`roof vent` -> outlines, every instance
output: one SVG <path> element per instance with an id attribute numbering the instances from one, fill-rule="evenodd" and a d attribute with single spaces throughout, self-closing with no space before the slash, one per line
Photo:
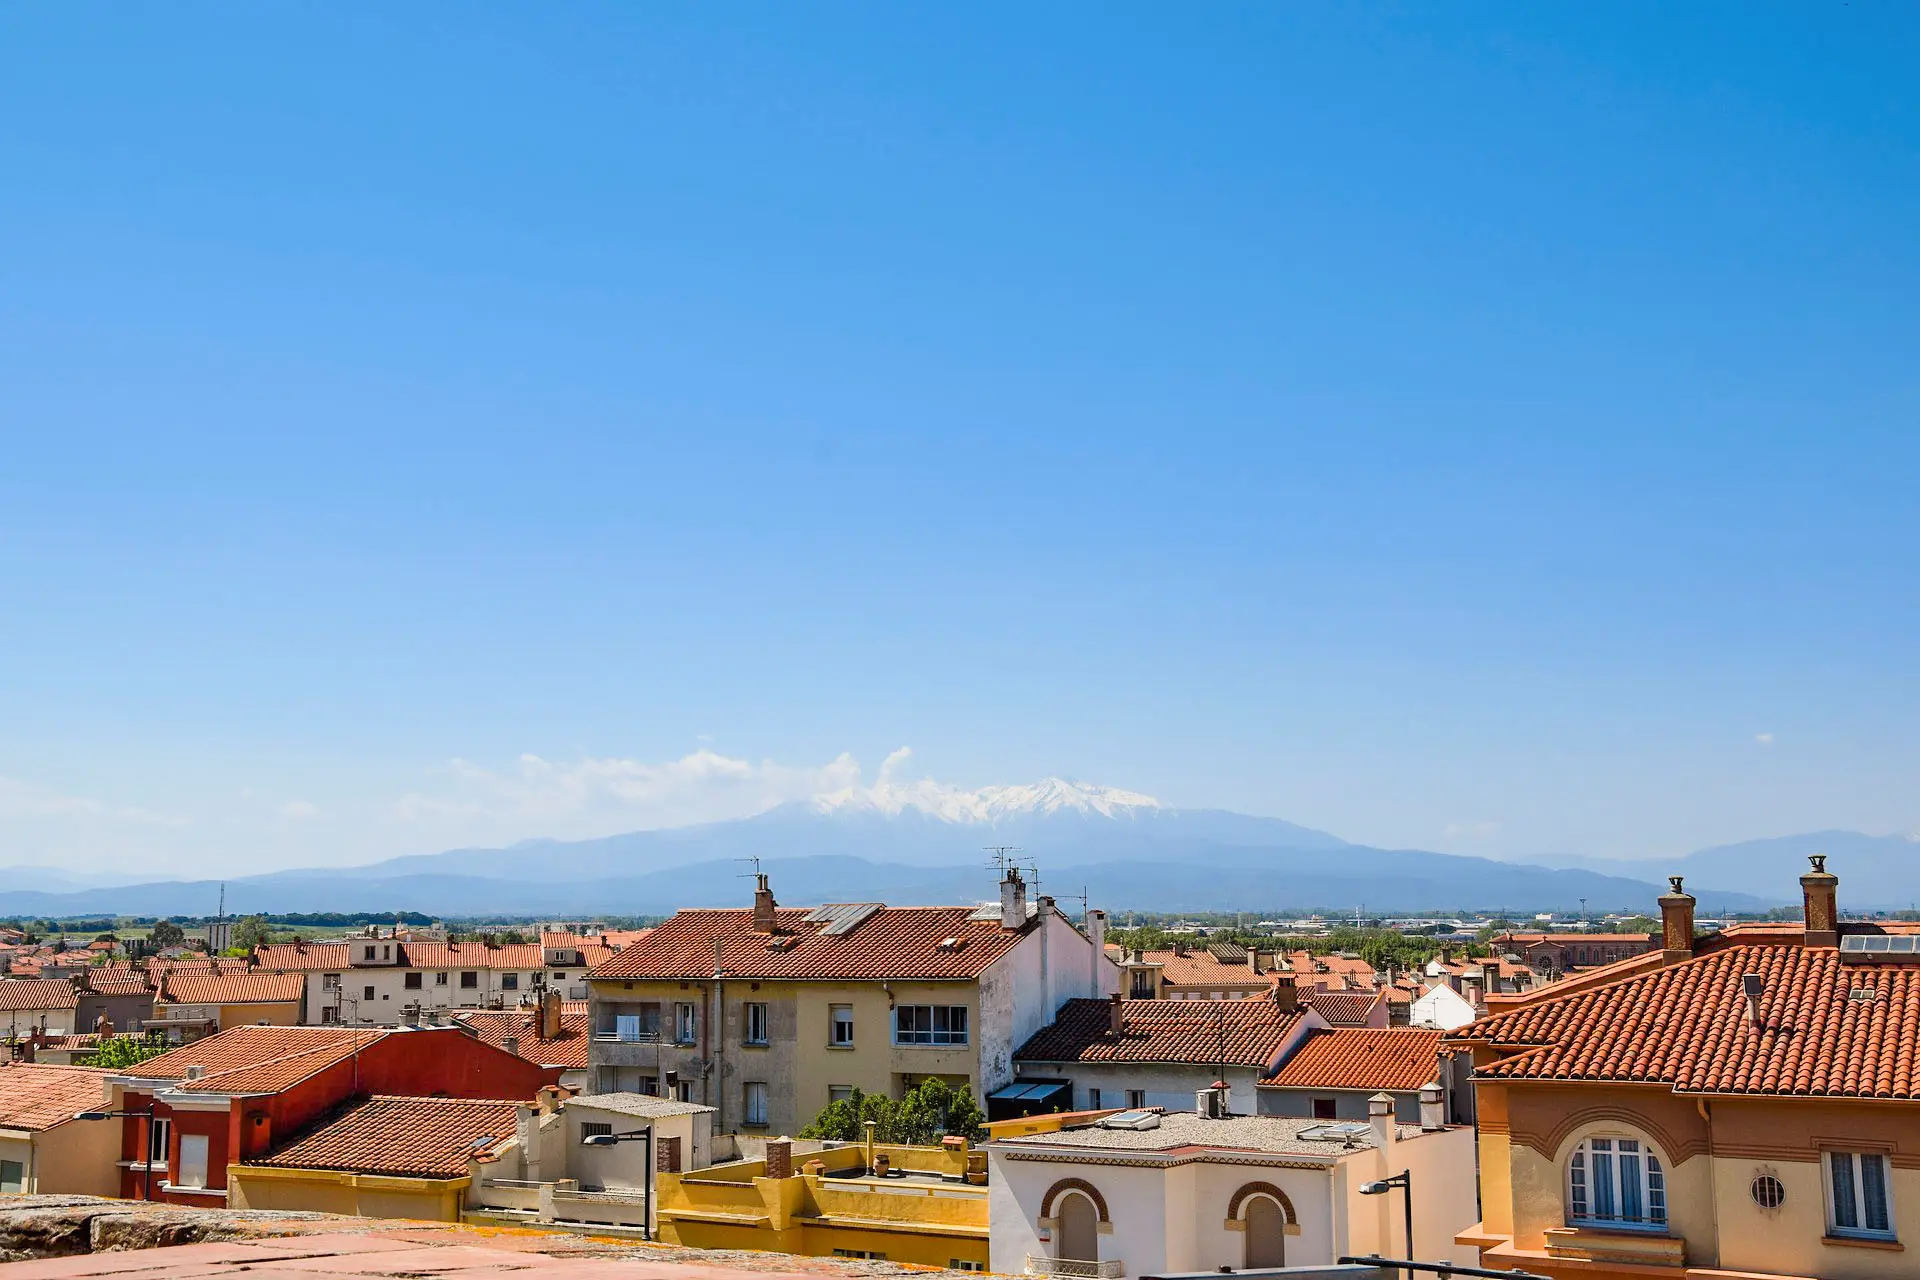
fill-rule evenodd
<path id="1" fill-rule="evenodd" d="M 1161 1115 L 1156 1111 L 1141 1109 L 1123 1111 L 1106 1117 L 1097 1122 L 1100 1127 L 1108 1129 L 1143 1131 L 1157 1129 L 1161 1123 Z"/>
<path id="2" fill-rule="evenodd" d="M 965 940 L 956 936 L 951 936 L 944 939 L 937 945 L 939 950 L 956 953 L 963 949 L 965 945 Z"/>

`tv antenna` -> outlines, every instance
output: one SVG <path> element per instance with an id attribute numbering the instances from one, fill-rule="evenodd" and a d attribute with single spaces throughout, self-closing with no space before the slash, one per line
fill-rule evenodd
<path id="1" fill-rule="evenodd" d="M 761 874 L 761 858 L 755 855 L 732 859 L 737 863 L 751 863 L 753 868 L 752 872 L 739 874 L 736 878 L 758 878 Z"/>
<path id="2" fill-rule="evenodd" d="M 1023 852 L 1019 846 L 989 846 L 984 848 L 991 858 L 987 868 L 999 871 L 1004 881 L 1008 871 L 1018 869 L 1018 865 L 1013 855 Z"/>

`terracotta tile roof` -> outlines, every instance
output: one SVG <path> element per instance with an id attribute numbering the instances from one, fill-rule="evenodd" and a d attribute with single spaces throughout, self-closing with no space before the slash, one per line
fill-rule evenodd
<path id="1" fill-rule="evenodd" d="M 650 927 L 634 930 L 610 930 L 601 936 L 605 944 L 616 949 L 631 945 L 643 939 L 652 932 Z"/>
<path id="2" fill-rule="evenodd" d="M 208 1004 L 297 1003 L 303 996 L 304 977 L 296 973 L 246 972 L 217 974 L 207 971 L 176 971 L 168 972 L 162 979 L 163 988 L 158 1000 L 171 1004 Z"/>
<path id="3" fill-rule="evenodd" d="M 1310 990 L 1301 992 L 1300 998 L 1329 1023 L 1335 1025 L 1359 1026 L 1365 1024 L 1377 1004 L 1385 997 L 1382 992 L 1373 990 L 1333 992 Z"/>
<path id="4" fill-rule="evenodd" d="M 469 1174 L 469 1157 L 486 1154 L 514 1134 L 517 1105 L 511 1101 L 375 1096 L 354 1101 L 267 1156 L 244 1163 L 271 1167 L 325 1169 L 404 1177 L 455 1178 Z"/>
<path id="5" fill-rule="evenodd" d="M 1123 1034 L 1117 1038 L 1111 1035 L 1109 1001 L 1082 998 L 1071 1000 L 1061 1007 L 1054 1022 L 1036 1033 L 1015 1053 L 1016 1060 L 1043 1062 L 1088 1062 L 1117 1061 L 1270 1066 L 1300 1022 L 1300 1012 L 1282 1012 L 1273 1001 L 1258 997 L 1241 1000 L 1200 1001 L 1180 1000 L 1122 1000 Z"/>
<path id="6" fill-rule="evenodd" d="M 0 1128 L 43 1130 L 71 1119 L 79 1111 L 105 1108 L 105 1071 L 91 1068 L 14 1062 L 0 1066 Z"/>
<path id="7" fill-rule="evenodd" d="M 1171 950 L 1145 952 L 1143 957 L 1146 962 L 1161 965 L 1163 980 L 1171 985 L 1216 988 L 1232 985 L 1245 985 L 1256 989 L 1266 986 L 1270 980 L 1267 975 L 1254 973 L 1243 957 L 1237 963 L 1223 960 L 1206 950 L 1191 951 L 1184 957 Z"/>
<path id="8" fill-rule="evenodd" d="M 295 972 L 344 970 L 351 967 L 351 952 L 347 943 L 278 943 L 259 947 L 256 952 L 256 958 L 261 968 Z"/>
<path id="9" fill-rule="evenodd" d="M 156 980 L 170 973 L 246 973 L 254 970 L 254 963 L 247 957 L 188 957 L 177 959 L 153 959 L 148 962 L 148 974 Z"/>
<path id="10" fill-rule="evenodd" d="M 176 1087 L 188 1090 L 243 1093 L 271 1093 L 283 1090 L 393 1032 L 387 1030 L 249 1025 L 234 1027 L 157 1056 L 124 1072 L 142 1079 L 177 1081 Z M 205 1073 L 199 1081 L 185 1081 L 188 1066 L 203 1066 Z"/>
<path id="11" fill-rule="evenodd" d="M 647 978 L 686 979 L 712 978 L 716 968 L 715 938 L 721 943 L 718 966 L 732 977 L 755 979 L 838 979 L 963 980 L 975 978 L 1036 927 L 1037 915 L 1021 930 L 1004 930 L 997 919 L 973 920 L 974 906 L 881 908 L 843 934 L 825 934 L 826 923 L 808 921 L 809 908 L 777 910 L 775 936 L 753 931 L 751 910 L 684 910 L 591 970 L 593 979 Z M 957 939 L 958 948 L 942 948 L 946 939 Z"/>
<path id="12" fill-rule="evenodd" d="M 482 1041 L 504 1050 L 509 1036 L 515 1040 L 514 1053 L 539 1065 L 583 1069 L 588 1066 L 590 1038 L 587 1001 L 562 1003 L 560 1036 L 550 1041 L 539 1037 L 539 1012 L 534 1007 L 509 1010 L 472 1010 L 455 1012 L 454 1020 L 473 1029 Z"/>
<path id="13" fill-rule="evenodd" d="M 1591 944 L 1635 944 L 1648 945 L 1650 941 L 1649 935 L 1644 933 L 1599 933 L 1554 932 L 1550 933 L 1503 933 L 1495 936 L 1491 942 L 1528 945 L 1546 942 L 1567 942 Z"/>
<path id="14" fill-rule="evenodd" d="M 1481 1076 L 1505 1079 L 1601 1080 L 1668 1084 L 1679 1092 L 1920 1099 L 1920 965 L 1847 963 L 1836 949 L 1745 942 L 1719 946 L 1685 961 L 1601 983 L 1565 981 L 1450 1034 L 1452 1039 L 1519 1052 L 1481 1068 Z M 1748 1017 L 1741 978 L 1757 974 L 1765 983 L 1757 1028 Z M 1626 971 L 1633 961 L 1608 967 Z"/>
<path id="15" fill-rule="evenodd" d="M 1304 950 L 1291 953 L 1286 959 L 1298 979 L 1314 979 L 1332 975 L 1352 975 L 1370 986 L 1376 981 L 1375 971 L 1372 965 L 1363 959 L 1342 957 L 1336 954 L 1315 955 Z"/>
<path id="16" fill-rule="evenodd" d="M 88 987 L 96 994 L 111 996 L 138 996 L 151 994 L 152 990 L 147 973 L 137 971 L 91 970 L 85 976 Z"/>
<path id="17" fill-rule="evenodd" d="M 1313 1033 L 1264 1085 L 1328 1089 L 1416 1090 L 1438 1078 L 1438 1064 L 1443 1032 L 1411 1028 L 1347 1028 Z"/>
<path id="18" fill-rule="evenodd" d="M 12 978 L 0 980 L 0 1012 L 31 1011 L 46 1011 L 77 1008 L 78 997 L 73 985 L 64 978 Z"/>

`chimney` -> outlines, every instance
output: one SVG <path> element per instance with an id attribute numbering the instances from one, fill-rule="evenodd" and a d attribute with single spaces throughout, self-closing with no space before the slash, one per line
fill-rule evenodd
<path id="1" fill-rule="evenodd" d="M 1380 1092 L 1368 1098 L 1368 1115 L 1376 1146 L 1384 1155 L 1398 1139 L 1394 1100 L 1388 1093 Z"/>
<path id="2" fill-rule="evenodd" d="M 1295 977 L 1291 972 L 1276 971 L 1272 976 L 1273 980 L 1271 997 L 1280 1011 L 1288 1013 L 1296 1011 L 1300 1006 L 1298 989 Z"/>
<path id="3" fill-rule="evenodd" d="M 1659 897 L 1662 925 L 1663 946 L 1666 960 L 1670 962 L 1690 958 L 1693 948 L 1695 898 L 1683 891 L 1683 876 L 1670 876 L 1671 891 Z"/>
<path id="4" fill-rule="evenodd" d="M 1092 998 L 1097 998 L 1103 994 L 1103 977 L 1106 971 L 1106 958 L 1105 947 L 1107 923 L 1107 914 L 1098 908 L 1087 911 L 1084 921 L 1086 934 L 1090 947 L 1090 981 L 1088 994 Z"/>
<path id="5" fill-rule="evenodd" d="M 1001 884 L 1001 923 L 1004 930 L 1019 930 L 1025 927 L 1027 918 L 1024 880 L 1017 868 L 1009 867 Z"/>
<path id="6" fill-rule="evenodd" d="M 1248 947 L 1247 952 L 1247 960 L 1250 972 L 1257 977 L 1262 973 L 1261 958 L 1257 947 Z"/>
<path id="7" fill-rule="evenodd" d="M 1749 1022 L 1757 1030 L 1762 1027 L 1761 1002 L 1765 989 L 1764 979 L 1761 975 L 1749 973 L 1742 976 L 1742 991 L 1745 998 Z"/>
<path id="8" fill-rule="evenodd" d="M 1116 1039 L 1124 1035 L 1124 1018 L 1122 1000 L 1122 995 L 1116 992 L 1108 996 L 1109 1018 L 1109 1035 Z"/>
<path id="9" fill-rule="evenodd" d="M 753 909 L 753 930 L 758 933 L 771 934 L 776 931 L 776 902 L 770 888 L 768 874 L 761 873 L 756 876 L 756 886 Z"/>
<path id="10" fill-rule="evenodd" d="M 519 1038 L 514 1035 L 503 1036 L 502 1047 L 507 1054 L 518 1056 L 519 1050 Z"/>
<path id="11" fill-rule="evenodd" d="M 770 1179 L 784 1179 L 792 1176 L 792 1145 L 790 1139 L 782 1138 L 768 1141 L 765 1147 L 766 1177 Z"/>
<path id="12" fill-rule="evenodd" d="M 1812 870 L 1800 877 L 1804 900 L 1804 944 L 1809 947 L 1838 947 L 1837 914 L 1837 877 L 1825 869 L 1825 854 L 1809 855 Z"/>
<path id="13" fill-rule="evenodd" d="M 562 1027 L 561 1021 L 562 1005 L 560 993 L 555 990 L 550 990 L 541 998 L 539 1018 L 539 1038 L 550 1042 L 559 1039 Z"/>
<path id="14" fill-rule="evenodd" d="M 1441 1130 L 1446 1127 L 1442 1086 L 1436 1081 L 1423 1085 L 1419 1092 L 1420 1114 L 1420 1126 L 1425 1131 L 1431 1132 Z"/>

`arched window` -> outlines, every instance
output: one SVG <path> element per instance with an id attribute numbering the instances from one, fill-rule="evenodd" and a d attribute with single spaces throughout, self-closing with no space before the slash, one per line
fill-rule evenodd
<path id="1" fill-rule="evenodd" d="M 1571 1224 L 1650 1229 L 1664 1229 L 1667 1220 L 1664 1170 L 1652 1149 L 1640 1139 L 1615 1136 L 1587 1138 L 1574 1149 L 1568 1165 L 1568 1217 Z"/>

